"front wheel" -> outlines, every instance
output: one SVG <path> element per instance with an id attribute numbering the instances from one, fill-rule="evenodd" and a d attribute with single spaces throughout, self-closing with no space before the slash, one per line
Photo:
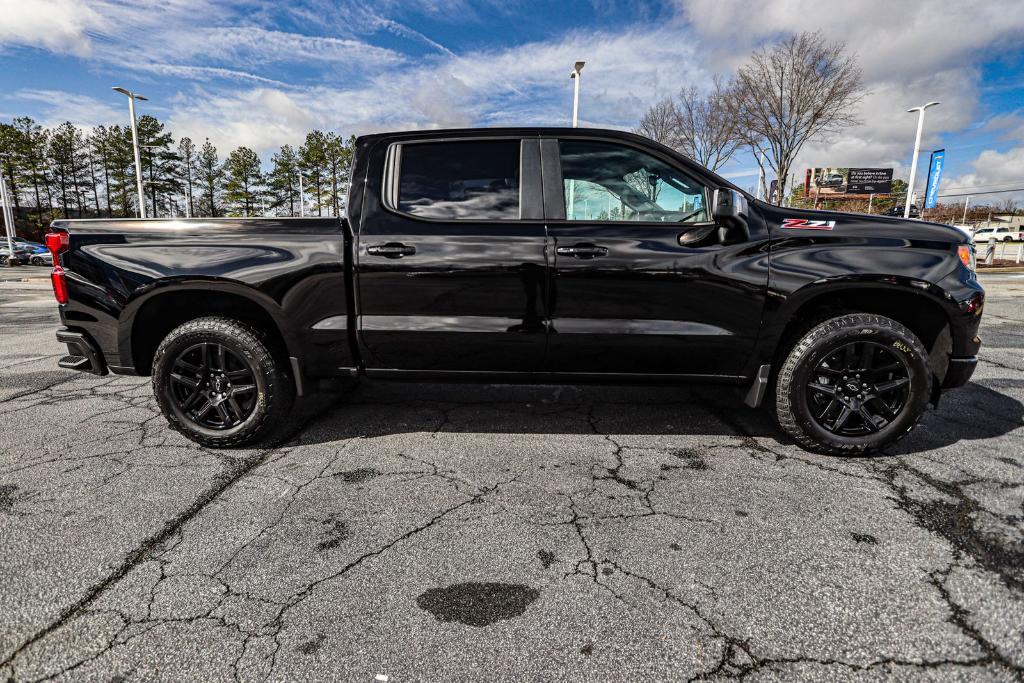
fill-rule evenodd
<path id="1" fill-rule="evenodd" d="M 808 450 L 837 455 L 854 455 L 874 452 L 902 438 L 916 426 L 927 406 L 931 385 L 927 351 L 913 332 L 894 320 L 880 315 L 856 313 L 827 320 L 810 330 L 791 350 L 779 373 L 776 389 L 776 407 L 779 424 L 797 443 Z"/>
<path id="2" fill-rule="evenodd" d="M 158 403 L 170 426 L 196 442 L 209 447 L 238 446 L 271 439 L 285 422 L 294 398 L 294 386 L 284 366 L 275 356 L 265 338 L 256 330 L 238 321 L 226 318 L 208 317 L 190 321 L 172 330 L 157 348 L 153 364 L 153 388 Z"/>

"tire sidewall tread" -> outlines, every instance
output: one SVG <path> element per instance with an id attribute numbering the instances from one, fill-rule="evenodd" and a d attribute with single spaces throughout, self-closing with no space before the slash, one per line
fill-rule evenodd
<path id="1" fill-rule="evenodd" d="M 802 447 L 815 452 L 833 455 L 866 455 L 891 445 L 913 430 L 925 412 L 930 394 L 931 377 L 928 368 L 928 353 L 916 335 L 897 321 L 877 314 L 851 313 L 825 320 L 811 329 L 790 350 L 778 374 L 775 394 L 776 414 L 780 427 Z M 907 403 L 895 422 L 883 428 L 881 432 L 864 437 L 845 437 L 831 434 L 815 424 L 806 407 L 806 375 L 810 373 L 824 354 L 847 341 L 872 340 L 871 335 L 877 335 L 886 342 L 900 343 L 895 349 L 910 369 L 911 387 Z"/>
<path id="2" fill-rule="evenodd" d="M 238 447 L 271 439 L 285 422 L 294 400 L 294 385 L 284 363 L 278 360 L 266 338 L 259 330 L 234 319 L 222 317 L 205 317 L 189 321 L 172 330 L 160 343 L 153 359 L 152 385 L 157 402 L 172 428 L 201 445 L 215 448 Z M 242 424 L 242 428 L 233 428 L 218 436 L 214 430 L 199 429 L 179 417 L 172 405 L 168 390 L 170 366 L 180 351 L 190 345 L 202 341 L 224 343 L 246 358 L 254 370 L 258 389 L 257 405 L 253 414 Z"/>

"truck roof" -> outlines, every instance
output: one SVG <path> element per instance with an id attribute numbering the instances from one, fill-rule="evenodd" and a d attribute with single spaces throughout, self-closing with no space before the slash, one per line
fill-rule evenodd
<path id="1" fill-rule="evenodd" d="M 716 180 L 720 185 L 740 189 L 739 187 L 680 152 L 650 138 L 624 130 L 604 128 L 533 126 L 521 127 L 479 127 L 436 129 L 422 129 L 375 133 L 356 137 L 356 146 L 364 149 L 374 143 L 383 140 L 399 141 L 409 138 L 420 140 L 425 139 L 435 139 L 439 140 L 460 138 L 483 137 L 503 137 L 544 136 L 565 138 L 570 137 L 590 137 L 613 138 L 657 149 L 665 154 L 679 158 L 685 164 L 696 166 Z"/>

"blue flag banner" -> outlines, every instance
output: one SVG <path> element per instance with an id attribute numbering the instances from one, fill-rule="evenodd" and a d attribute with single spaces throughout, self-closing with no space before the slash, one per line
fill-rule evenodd
<path id="1" fill-rule="evenodd" d="M 944 163 L 945 150 L 941 149 L 933 152 L 931 156 L 926 193 L 925 208 L 933 208 L 936 206 L 938 194 Z"/>

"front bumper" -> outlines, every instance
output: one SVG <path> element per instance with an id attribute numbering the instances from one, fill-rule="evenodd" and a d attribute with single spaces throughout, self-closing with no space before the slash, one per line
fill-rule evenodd
<path id="1" fill-rule="evenodd" d="M 63 328 L 58 330 L 56 335 L 58 342 L 66 344 L 68 348 L 68 355 L 63 356 L 58 362 L 58 366 L 65 369 L 87 372 L 98 375 L 107 375 L 108 371 L 104 357 L 90 337 L 83 332 Z"/>
<path id="2" fill-rule="evenodd" d="M 954 357 L 950 358 L 948 367 L 942 385 L 943 390 L 962 386 L 968 382 L 972 376 L 976 368 L 978 361 L 976 355 L 971 357 L 959 358 Z"/>

